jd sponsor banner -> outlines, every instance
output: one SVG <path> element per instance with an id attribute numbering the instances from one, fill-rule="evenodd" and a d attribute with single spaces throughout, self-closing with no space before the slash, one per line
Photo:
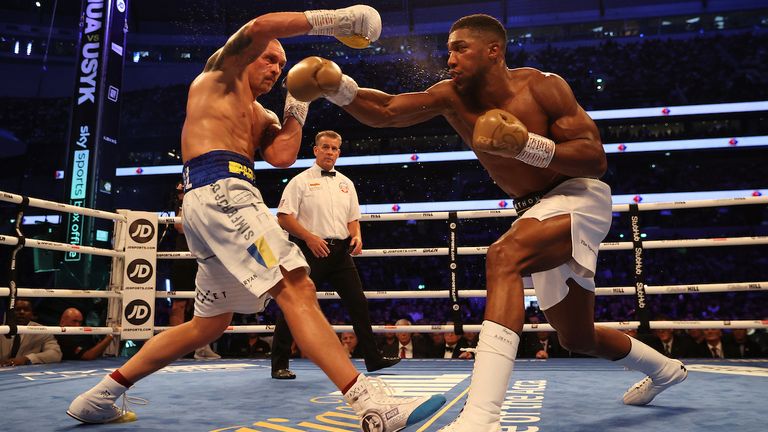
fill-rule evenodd
<path id="1" fill-rule="evenodd" d="M 157 214 L 149 212 L 137 212 L 129 211 L 127 215 L 127 224 L 123 286 L 122 332 L 121 338 L 138 340 L 151 338 L 154 333 L 154 313 L 157 260 Z"/>

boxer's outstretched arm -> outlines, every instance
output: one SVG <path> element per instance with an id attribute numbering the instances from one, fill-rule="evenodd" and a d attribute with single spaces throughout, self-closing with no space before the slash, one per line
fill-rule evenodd
<path id="1" fill-rule="evenodd" d="M 598 130 L 594 122 L 577 102 L 569 85 L 560 77 L 554 74 L 543 74 L 531 82 L 531 90 L 534 97 L 550 118 L 549 136 L 557 143 L 554 156 L 550 163 L 549 168 L 566 175 L 574 177 L 601 177 L 607 169 L 607 162 L 605 153 Z"/>
<path id="2" fill-rule="evenodd" d="M 312 28 L 304 13 L 298 12 L 275 12 L 260 16 L 248 22 L 229 38 L 225 45 L 214 53 L 207 62 L 204 71 L 232 69 L 241 70 L 256 59 L 266 48 L 269 42 L 274 39 L 302 35 L 308 33 Z"/>
<path id="3" fill-rule="evenodd" d="M 240 70 L 257 58 L 266 48 L 267 44 L 274 39 L 310 34 L 335 36 L 344 43 L 355 45 L 359 48 L 377 40 L 381 32 L 381 19 L 377 11 L 372 7 L 363 5 L 356 5 L 345 8 L 333 10 L 314 10 L 302 12 L 278 12 L 265 14 L 251 20 L 230 37 L 226 44 L 213 55 L 206 64 L 205 71 L 228 69 L 232 67 Z"/>
<path id="4" fill-rule="evenodd" d="M 360 122 L 375 127 L 405 127 L 424 122 L 445 113 L 446 109 L 440 90 L 441 82 L 424 91 L 392 95 L 375 89 L 365 88 L 360 88 L 352 102 L 342 107 Z"/>

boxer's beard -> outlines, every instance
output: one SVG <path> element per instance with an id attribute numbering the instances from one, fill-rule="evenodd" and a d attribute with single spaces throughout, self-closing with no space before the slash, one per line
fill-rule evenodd
<path id="1" fill-rule="evenodd" d="M 481 76 L 475 75 L 465 80 L 462 86 L 457 86 L 457 91 L 466 104 L 468 108 L 472 109 L 480 107 L 481 105 L 480 95 L 482 94 L 482 90 L 485 84 Z"/>

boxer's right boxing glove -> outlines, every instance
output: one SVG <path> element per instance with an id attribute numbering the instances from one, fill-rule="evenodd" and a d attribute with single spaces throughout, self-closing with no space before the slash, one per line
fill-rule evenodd
<path id="1" fill-rule="evenodd" d="M 291 93 L 287 92 L 285 101 L 284 110 L 284 122 L 290 117 L 295 118 L 299 124 L 303 127 L 305 123 L 308 111 L 309 102 L 300 101 L 293 97 Z"/>
<path id="2" fill-rule="evenodd" d="M 350 77 L 342 73 L 338 65 L 332 61 L 314 56 L 302 60 L 289 70 L 286 79 L 286 86 L 291 95 L 300 101 L 309 102 L 320 97 L 325 97 L 332 102 L 340 106 L 348 105 L 354 98 L 358 89 L 357 83 Z"/>

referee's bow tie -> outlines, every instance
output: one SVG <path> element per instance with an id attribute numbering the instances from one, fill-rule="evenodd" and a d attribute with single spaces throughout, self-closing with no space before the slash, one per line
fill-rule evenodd
<path id="1" fill-rule="evenodd" d="M 321 170 L 321 176 L 329 176 L 334 177 L 336 174 L 336 172 L 331 171 Z"/>

